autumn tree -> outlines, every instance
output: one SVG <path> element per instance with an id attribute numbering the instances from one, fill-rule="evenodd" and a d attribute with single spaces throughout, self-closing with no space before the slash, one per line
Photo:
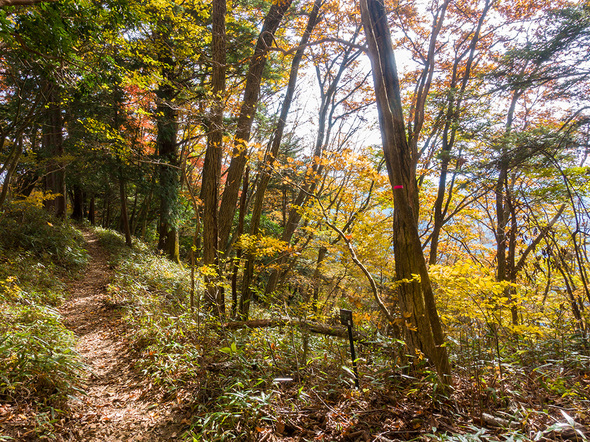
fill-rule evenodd
<path id="1" fill-rule="evenodd" d="M 258 236 L 265 194 L 270 181 L 274 163 L 279 153 L 288 116 L 295 92 L 299 71 L 299 67 L 312 33 L 319 21 L 319 14 L 323 1 L 317 0 L 313 5 L 308 21 L 292 61 L 289 75 L 289 79 L 278 121 L 270 139 L 264 157 L 262 167 L 259 173 L 258 184 L 255 191 L 253 211 L 250 223 L 250 235 Z M 242 293 L 240 301 L 240 315 L 244 318 L 248 317 L 255 256 L 249 252 L 243 274 Z"/>
<path id="2" fill-rule="evenodd" d="M 421 351 L 433 362 L 442 380 L 446 383 L 450 383 L 450 366 L 445 346 L 441 322 L 437 312 L 434 295 L 422 249 L 418 228 L 418 192 L 416 180 L 416 152 L 410 149 L 405 129 L 400 90 L 392 43 L 384 4 L 378 0 L 360 0 L 361 12 L 373 74 L 385 159 L 394 196 L 394 247 L 396 278 L 399 283 L 398 292 L 401 309 L 405 322 L 406 342 L 409 347 L 417 352 Z"/>
<path id="3" fill-rule="evenodd" d="M 517 251 L 519 239 L 519 214 L 520 208 L 518 188 L 519 175 L 528 162 L 538 166 L 563 153 L 569 148 L 568 137 L 558 134 L 563 128 L 551 132 L 545 118 L 545 111 L 537 108 L 542 103 L 547 107 L 559 99 L 554 95 L 559 89 L 562 95 L 560 99 L 589 77 L 587 71 L 578 67 L 584 57 L 584 42 L 588 37 L 588 12 L 582 7 L 558 12 L 554 11 L 548 12 L 547 19 L 555 20 L 553 26 L 549 26 L 545 35 L 529 42 L 524 47 L 514 46 L 504 56 L 503 63 L 499 65 L 496 78 L 500 79 L 500 90 L 510 95 L 506 114 L 504 130 L 497 142 L 497 180 L 494 187 L 496 207 L 497 276 L 499 281 L 511 281 L 514 285 L 526 259 L 557 221 L 565 206 L 562 206 L 544 228 L 540 229 L 531 242 L 518 256 Z M 519 324 L 518 307 L 516 301 L 511 308 L 513 325 Z M 574 108 L 569 111 L 575 117 L 580 111 Z M 509 288 L 508 296 L 512 297 L 515 289 Z"/>
<path id="4" fill-rule="evenodd" d="M 337 110 L 350 104 L 353 109 L 360 111 L 367 103 L 357 104 L 358 108 L 346 101 L 364 86 L 365 77 L 352 70 L 362 52 L 357 46 L 360 28 L 356 27 L 348 37 L 349 44 L 343 43 L 337 43 L 337 55 L 332 53 L 333 47 L 321 47 L 313 56 L 315 74 L 319 90 L 320 98 L 318 113 L 318 122 L 309 163 L 304 169 L 303 180 L 299 183 L 295 198 L 289 210 L 281 237 L 281 242 L 291 243 L 301 221 L 301 208 L 305 206 L 321 181 L 324 174 L 323 156 L 333 140 L 333 129 L 343 117 L 336 114 Z M 269 276 L 266 285 L 265 292 L 268 297 L 276 290 L 279 283 L 286 275 L 285 266 L 288 260 L 287 254 L 283 254 Z M 337 13 L 333 16 L 340 18 Z M 342 111 L 343 115 L 348 112 Z"/>

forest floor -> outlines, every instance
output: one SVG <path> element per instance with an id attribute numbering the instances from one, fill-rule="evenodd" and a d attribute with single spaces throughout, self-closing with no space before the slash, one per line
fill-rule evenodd
<path id="1" fill-rule="evenodd" d="M 267 386 L 267 394 L 250 391 L 257 399 L 273 397 L 272 401 L 256 410 L 264 419 L 240 421 L 235 424 L 251 426 L 243 439 L 269 442 L 316 440 L 329 441 L 474 440 L 589 440 L 590 416 L 586 408 L 590 376 L 587 371 L 571 374 L 580 397 L 558 393 L 540 387 L 550 379 L 541 377 L 534 370 L 527 374 L 508 376 L 497 391 L 506 391 L 505 397 L 496 398 L 494 389 L 474 383 L 468 376 L 456 376 L 454 393 L 447 398 L 436 394 L 431 383 L 400 375 L 390 376 L 395 380 L 385 385 L 377 373 L 366 374 L 361 390 L 335 387 L 327 397 L 320 389 L 308 388 L 304 393 L 298 382 Z M 69 282 L 67 300 L 60 310 L 65 326 L 75 334 L 77 351 L 85 364 L 81 391 L 71 396 L 46 426 L 39 419 L 38 408 L 27 398 L 11 403 L 0 404 L 0 440 L 34 441 L 38 440 L 77 441 L 171 441 L 191 438 L 191 432 L 208 441 L 194 418 L 206 417 L 225 405 L 216 399 L 217 380 L 231 376 L 230 371 L 239 369 L 230 361 L 219 363 L 219 350 L 214 351 L 208 359 L 204 359 L 192 383 L 174 383 L 174 389 L 151 384 L 151 377 L 137 368 L 138 349 L 133 346 L 136 331 L 124 319 L 125 310 L 114 303 L 109 295 L 109 284 L 115 285 L 115 271 L 111 266 L 109 253 L 99 243 L 97 234 L 85 229 L 84 235 L 90 260 L 82 276 Z M 252 401 L 223 411 L 235 417 L 252 411 Z M 318 383 L 317 372 L 309 372 L 310 384 Z M 575 424 L 569 414 L 579 419 Z"/>
<path id="2" fill-rule="evenodd" d="M 69 288 L 70 298 L 61 310 L 66 326 L 75 333 L 78 340 L 76 347 L 88 367 L 84 385 L 85 393 L 71 398 L 68 407 L 72 412 L 60 435 L 61 440 L 90 441 L 166 441 L 175 440 L 181 427 L 185 427 L 188 422 L 176 402 L 169 402 L 155 394 L 143 376 L 134 369 L 134 360 L 125 337 L 126 333 L 121 311 L 107 302 L 106 291 L 111 275 L 105 250 L 99 246 L 95 234 L 86 230 L 85 236 L 90 257 L 86 272 L 82 278 L 71 282 Z"/>

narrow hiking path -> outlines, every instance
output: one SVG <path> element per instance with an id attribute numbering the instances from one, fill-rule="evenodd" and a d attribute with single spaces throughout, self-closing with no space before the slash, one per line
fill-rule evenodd
<path id="1" fill-rule="evenodd" d="M 67 429 L 62 435 L 62 440 L 75 441 L 164 441 L 175 440 L 186 423 L 180 423 L 182 416 L 177 414 L 175 403 L 163 402 L 161 397 L 149 390 L 149 382 L 133 369 L 134 361 L 125 338 L 126 333 L 121 311 L 111 306 L 107 301 L 107 287 L 113 271 L 109 269 L 107 252 L 98 244 L 98 240 L 94 232 L 84 231 L 90 259 L 83 278 L 71 282 L 68 288 L 70 298 L 61 309 L 65 325 L 75 333 L 78 340 L 76 348 L 89 368 L 85 378 L 85 395 L 81 394 L 70 400 L 71 418 Z"/>

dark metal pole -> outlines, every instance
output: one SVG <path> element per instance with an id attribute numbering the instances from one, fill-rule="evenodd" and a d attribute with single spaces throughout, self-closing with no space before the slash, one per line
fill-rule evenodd
<path id="1" fill-rule="evenodd" d="M 352 331 L 353 326 L 352 313 L 350 310 L 341 309 L 340 312 L 342 325 L 346 325 L 348 329 L 349 340 L 350 344 L 350 349 L 353 367 L 355 378 L 355 386 L 358 390 L 360 388 L 359 383 L 359 377 L 357 368 L 356 355 L 354 346 L 353 329 Z"/>

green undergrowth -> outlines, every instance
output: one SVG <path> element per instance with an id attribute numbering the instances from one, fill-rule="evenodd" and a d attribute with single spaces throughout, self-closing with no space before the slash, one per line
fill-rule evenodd
<path id="1" fill-rule="evenodd" d="M 138 241 L 129 249 L 120 234 L 106 230 L 97 230 L 101 245 L 108 250 L 114 274 L 108 289 L 111 304 L 125 308 L 125 319 L 130 328 L 129 338 L 136 353 L 137 367 L 148 379 L 150 384 L 171 394 L 189 398 L 184 403 L 193 417 L 191 427 L 184 435 L 185 440 L 253 440 L 273 428 L 282 413 L 290 413 L 293 407 L 306 407 L 320 399 L 326 403 L 335 403 L 352 390 L 353 382 L 348 339 L 312 334 L 293 326 L 273 328 L 230 330 L 221 326 L 218 319 L 189 309 L 190 268 L 178 266 Z M 358 349 L 359 356 L 358 365 L 365 387 L 390 385 L 396 380 L 383 374 L 395 372 L 398 368 L 391 356 L 375 348 L 366 346 Z M 270 311 L 263 308 L 253 311 L 252 317 L 300 317 L 304 314 L 284 307 L 279 311 Z M 203 284 L 197 275 L 197 289 Z M 292 380 L 276 380 L 285 377 Z"/>
<path id="2" fill-rule="evenodd" d="M 0 401 L 11 402 L 29 401 L 37 406 L 53 410 L 64 403 L 65 398 L 77 390 L 80 385 L 80 376 L 83 366 L 74 350 L 75 340 L 73 334 L 63 324 L 58 308 L 65 298 L 65 281 L 76 276 L 84 267 L 88 258 L 87 252 L 81 247 L 84 243 L 81 233 L 72 226 L 53 219 L 40 207 L 29 201 L 9 205 L 0 215 Z"/>
<path id="3" fill-rule="evenodd" d="M 501 429 L 515 440 L 523 440 L 542 431 L 560 418 L 559 407 L 568 407 L 581 422 L 587 421 L 588 387 L 588 359 L 569 337 L 560 343 L 541 340 L 535 343 L 513 338 L 498 340 L 491 336 L 471 337 L 464 342 L 451 336 L 449 349 L 454 366 L 455 386 L 449 398 L 442 390 L 437 377 L 421 355 L 403 355 L 403 342 L 382 336 L 368 326 L 361 331 L 368 339 L 356 344 L 360 389 L 354 389 L 348 339 L 310 333 L 300 326 L 242 329 L 224 328 L 217 318 L 190 309 L 190 268 L 177 266 L 138 241 L 129 249 L 120 235 L 107 230 L 98 230 L 102 245 L 109 250 L 115 275 L 108 288 L 111 304 L 125 308 L 125 318 L 130 328 L 129 339 L 136 353 L 136 366 L 147 379 L 146 383 L 169 397 L 175 397 L 191 418 L 182 438 L 193 441 L 258 440 L 269 434 L 325 440 L 346 440 L 347 434 L 380 434 L 385 423 L 375 410 L 388 409 L 388 428 L 410 439 L 427 435 L 439 426 L 433 414 L 447 415 L 446 427 L 457 430 L 439 433 L 440 440 L 476 440 L 482 427 L 469 427 L 483 413 L 512 416 L 521 427 Z M 338 323 L 333 318 L 313 316 L 304 306 L 267 306 L 254 304 L 251 318 L 286 318 L 311 320 L 322 323 Z M 203 283 L 196 271 L 196 299 Z M 308 416 L 304 410 L 323 410 L 318 415 Z M 412 368 L 406 366 L 412 359 Z"/>

